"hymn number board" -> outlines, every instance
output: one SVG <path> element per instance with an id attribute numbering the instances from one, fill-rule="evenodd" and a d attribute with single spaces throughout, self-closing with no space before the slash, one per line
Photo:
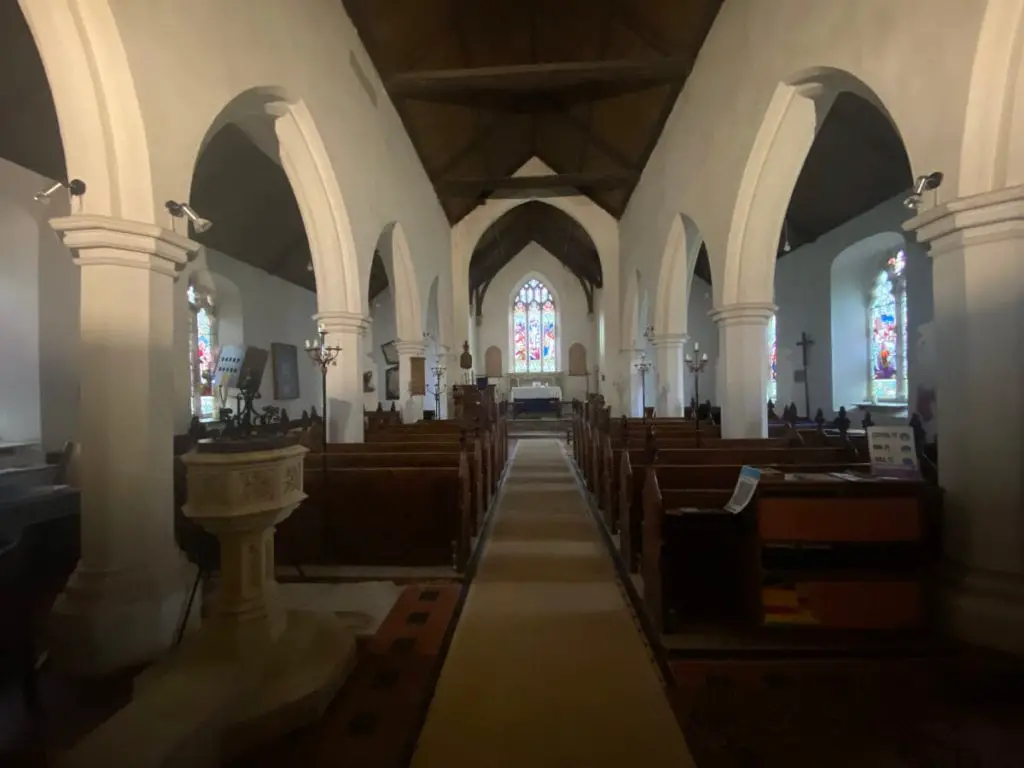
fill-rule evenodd
<path id="1" fill-rule="evenodd" d="M 225 345 L 221 349 L 214 376 L 214 385 L 229 388 L 237 388 L 238 379 L 244 355 L 244 348 L 240 345 Z"/>

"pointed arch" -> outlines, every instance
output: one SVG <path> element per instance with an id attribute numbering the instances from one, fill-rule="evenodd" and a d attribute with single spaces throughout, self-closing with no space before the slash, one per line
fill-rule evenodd
<path id="1" fill-rule="evenodd" d="M 80 178 L 87 183 L 87 192 L 79 201 L 82 213 L 110 216 L 147 223 L 156 223 L 148 143 L 139 103 L 123 43 L 107 0 L 84 3 L 79 0 L 18 0 L 42 60 L 57 114 L 69 178 Z"/>
<path id="2" fill-rule="evenodd" d="M 702 240 L 695 222 L 684 214 L 677 214 L 673 219 L 661 262 L 657 286 L 653 326 L 657 334 L 686 334 L 687 324 L 690 287 Z"/>
<path id="3" fill-rule="evenodd" d="M 1024 108 L 1024 79 L 1020 76 L 1024 68 L 1024 0 L 988 0 L 983 19 L 972 69 L 961 149 L 958 197 L 965 197 L 1024 183 L 1024 148 L 1013 148 L 1013 137 L 1018 136 L 1021 120 L 1016 113 Z"/>
<path id="4" fill-rule="evenodd" d="M 200 156 L 215 134 L 228 123 L 234 123 L 247 132 L 267 133 L 276 137 L 279 157 L 301 215 L 312 260 L 319 311 L 362 313 L 364 306 L 353 232 L 347 208 L 320 132 L 306 103 L 280 86 L 262 86 L 245 90 L 229 101 L 212 121 L 197 150 L 194 167 L 198 164 Z"/>
<path id="5" fill-rule="evenodd" d="M 385 267 L 394 296 L 396 331 L 398 338 L 405 341 L 421 341 L 423 332 L 423 314 L 415 268 L 404 231 L 399 222 L 392 222 L 385 226 L 378 241 L 378 252 Z"/>
<path id="6" fill-rule="evenodd" d="M 774 297 L 774 273 L 777 245 L 784 218 L 802 168 L 816 136 L 838 94 L 845 91 L 853 93 L 869 102 L 883 114 L 899 135 L 890 113 L 870 87 L 850 73 L 838 69 L 819 67 L 806 70 L 778 84 L 757 134 L 741 179 L 732 216 L 724 261 L 712 263 L 722 274 L 713 274 L 713 291 L 716 307 L 744 304 L 772 304 Z"/>

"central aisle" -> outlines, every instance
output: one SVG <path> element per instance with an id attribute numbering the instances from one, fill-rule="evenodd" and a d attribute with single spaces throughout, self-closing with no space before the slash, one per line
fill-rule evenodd
<path id="1" fill-rule="evenodd" d="M 576 484 L 559 440 L 519 440 L 494 524 L 456 630 L 412 764 L 413 768 L 521 768 L 539 766 L 627 766 L 686 768 L 694 763 L 616 578 L 614 566 Z"/>

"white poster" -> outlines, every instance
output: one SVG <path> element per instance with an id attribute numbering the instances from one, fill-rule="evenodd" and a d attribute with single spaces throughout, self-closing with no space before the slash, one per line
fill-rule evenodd
<path id="1" fill-rule="evenodd" d="M 919 466 L 913 430 L 908 426 L 896 426 L 892 427 L 874 426 L 867 429 L 870 462 L 872 474 L 883 477 L 919 477 Z"/>

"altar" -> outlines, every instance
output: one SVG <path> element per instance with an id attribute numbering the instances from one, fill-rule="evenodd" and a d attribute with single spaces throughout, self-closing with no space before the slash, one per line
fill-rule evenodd
<path id="1" fill-rule="evenodd" d="M 533 414 L 544 414 L 559 415 L 562 399 L 562 389 L 557 386 L 512 386 L 510 390 L 510 401 L 515 415 L 528 413 Z"/>

